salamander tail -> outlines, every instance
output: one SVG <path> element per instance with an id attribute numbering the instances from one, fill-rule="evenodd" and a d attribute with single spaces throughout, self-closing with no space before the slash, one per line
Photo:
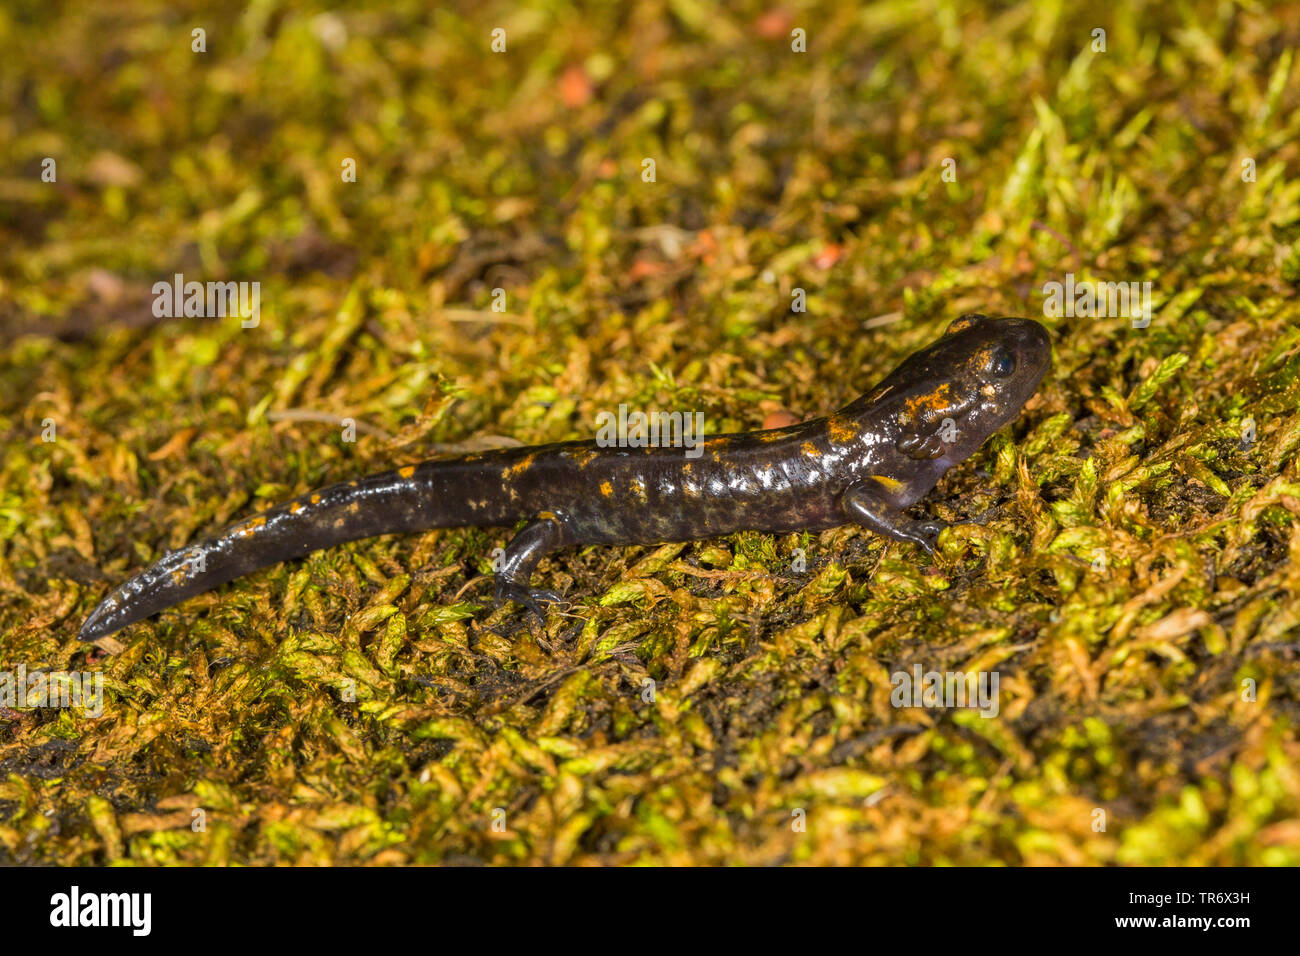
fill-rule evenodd
<path id="1" fill-rule="evenodd" d="M 445 488 L 440 463 L 427 463 L 324 488 L 237 523 L 213 537 L 168 554 L 111 591 L 84 621 L 77 638 L 91 642 L 190 598 L 260 568 L 344 542 L 385 534 L 464 525 L 474 520 Z"/>

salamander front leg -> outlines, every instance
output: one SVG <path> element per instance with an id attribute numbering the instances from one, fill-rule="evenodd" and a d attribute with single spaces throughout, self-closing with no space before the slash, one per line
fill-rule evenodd
<path id="1" fill-rule="evenodd" d="M 913 521 L 903 517 L 896 505 L 890 501 L 883 489 L 873 488 L 871 481 L 853 485 L 843 493 L 841 507 L 848 519 L 877 533 L 895 540 L 912 542 L 920 546 L 933 556 L 938 537 L 945 525 L 932 521 Z"/>
<path id="2" fill-rule="evenodd" d="M 512 600 L 534 613 L 540 620 L 545 618 L 539 603 L 561 603 L 563 598 L 552 591 L 532 589 L 529 584 L 531 576 L 541 558 L 565 544 L 564 527 L 560 518 L 548 514 L 540 517 L 526 525 L 509 543 L 495 568 L 496 600 L 498 604 L 505 600 Z"/>

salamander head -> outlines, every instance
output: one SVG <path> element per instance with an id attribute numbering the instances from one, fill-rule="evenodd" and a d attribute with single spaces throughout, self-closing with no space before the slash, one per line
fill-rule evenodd
<path id="1" fill-rule="evenodd" d="M 911 459 L 933 461 L 944 469 L 968 457 L 995 431 L 1016 417 L 1052 364 L 1050 340 L 1043 326 L 1033 320 L 1018 318 L 993 318 L 969 313 L 953 321 L 940 339 L 909 357 L 868 396 L 868 407 L 878 404 L 876 415 L 888 409 L 898 428 L 897 450 Z"/>

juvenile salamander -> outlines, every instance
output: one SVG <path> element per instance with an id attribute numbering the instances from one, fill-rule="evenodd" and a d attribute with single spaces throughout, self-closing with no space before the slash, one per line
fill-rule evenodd
<path id="1" fill-rule="evenodd" d="M 554 593 L 530 589 L 530 576 L 543 555 L 563 547 L 595 543 L 640 544 L 706 538 L 743 530 L 782 532 L 825 529 L 853 522 L 896 540 L 913 542 L 932 554 L 941 524 L 908 520 L 901 511 L 927 494 L 947 469 L 970 456 L 992 433 L 1015 417 L 1050 367 L 1051 351 L 1046 329 L 1032 320 L 963 315 L 935 342 L 909 357 L 871 391 L 830 416 L 783 428 L 709 437 L 697 458 L 671 447 L 624 449 L 577 441 L 507 449 L 421 463 L 323 488 L 233 525 L 197 545 L 171 552 L 115 589 L 93 611 L 79 631 L 80 640 L 91 641 L 254 570 L 336 544 L 383 534 L 465 526 L 508 526 L 527 521 L 505 549 L 496 573 L 497 600 L 512 599 L 540 614 L 538 601 L 560 601 Z"/>

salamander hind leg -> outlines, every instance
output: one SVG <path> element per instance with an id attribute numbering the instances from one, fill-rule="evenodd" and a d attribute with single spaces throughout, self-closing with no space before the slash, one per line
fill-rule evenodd
<path id="1" fill-rule="evenodd" d="M 497 603 L 512 600 L 529 610 L 540 619 L 544 619 L 541 603 L 561 603 L 564 598 L 552 591 L 530 588 L 530 577 L 543 556 L 567 544 L 562 519 L 552 514 L 543 514 L 520 530 L 509 543 L 494 565 Z"/>
<path id="2" fill-rule="evenodd" d="M 934 521 L 915 521 L 905 518 L 883 490 L 873 487 L 870 482 L 854 484 L 843 493 L 840 506 L 848 519 L 884 536 L 897 540 L 915 543 L 933 555 L 938 538 L 945 525 Z"/>

